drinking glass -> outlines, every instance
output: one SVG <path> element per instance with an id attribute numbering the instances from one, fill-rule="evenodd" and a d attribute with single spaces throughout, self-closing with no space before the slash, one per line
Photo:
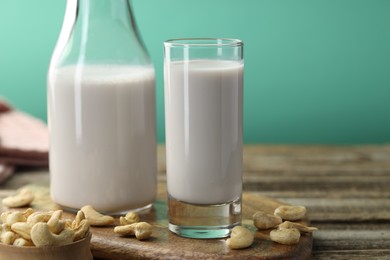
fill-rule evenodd
<path id="1" fill-rule="evenodd" d="M 243 60 L 243 41 L 236 39 L 204 38 L 166 40 L 164 44 L 164 74 L 167 174 L 168 207 L 169 229 L 180 236 L 194 238 L 217 238 L 229 236 L 231 228 L 241 223 L 242 169 L 242 122 L 244 61 Z"/>

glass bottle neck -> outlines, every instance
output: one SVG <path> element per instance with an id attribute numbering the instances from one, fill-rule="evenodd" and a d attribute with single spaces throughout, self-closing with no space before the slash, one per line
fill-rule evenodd
<path id="1" fill-rule="evenodd" d="M 77 1 L 77 15 L 80 23 L 98 23 L 101 25 L 108 22 L 110 23 L 114 22 L 133 33 L 137 33 L 137 31 L 132 11 L 130 4 L 128 0 L 69 0 L 72 1 Z"/>
<path id="2" fill-rule="evenodd" d="M 136 25 L 129 0 L 68 0 L 66 13 L 63 26 L 52 61 L 56 63 L 55 67 L 76 64 L 118 64 L 151 65 L 147 52 L 138 33 Z"/>

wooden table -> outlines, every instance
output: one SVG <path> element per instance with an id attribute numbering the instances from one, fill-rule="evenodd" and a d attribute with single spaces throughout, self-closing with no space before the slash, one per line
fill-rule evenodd
<path id="1" fill-rule="evenodd" d="M 314 234 L 312 259 L 390 259 L 390 145 L 340 146 L 320 146 L 264 145 L 244 146 L 244 190 L 278 199 L 287 203 L 305 205 L 308 209 L 312 225 L 321 229 Z M 10 189 L 16 189 L 27 184 L 49 184 L 49 175 L 47 170 L 20 169 L 17 173 L 5 183 L 0 186 L 0 197 L 8 194 Z M 165 182 L 165 154 L 163 146 L 158 146 L 158 164 L 159 174 L 157 179 L 161 182 Z"/>

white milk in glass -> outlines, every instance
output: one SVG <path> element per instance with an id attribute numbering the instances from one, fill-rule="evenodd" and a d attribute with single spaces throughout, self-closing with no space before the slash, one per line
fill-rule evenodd
<path id="1" fill-rule="evenodd" d="M 167 183 L 170 196 L 184 202 L 196 204 L 212 204 L 225 203 L 239 199 L 242 191 L 242 123 L 243 63 L 236 61 L 198 60 L 180 61 L 167 63 L 165 69 L 165 99 L 167 162 Z"/>
<path id="2" fill-rule="evenodd" d="M 153 202 L 156 191 L 156 149 L 154 69 L 147 67 L 89 65 L 80 68 L 73 66 L 64 67 L 51 72 L 49 80 L 48 95 L 49 108 L 50 150 L 51 193 L 53 200 L 63 206 L 73 208 L 79 208 L 87 204 L 93 205 L 97 210 L 105 212 L 115 212 L 143 207 Z"/>

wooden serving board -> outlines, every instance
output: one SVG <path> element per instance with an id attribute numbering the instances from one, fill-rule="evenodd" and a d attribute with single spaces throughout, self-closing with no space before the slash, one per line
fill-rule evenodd
<path id="1" fill-rule="evenodd" d="M 279 206 L 285 203 L 266 197 L 255 195 L 249 192 L 244 192 L 243 197 L 243 225 L 255 232 L 255 240 L 252 246 L 246 249 L 236 250 L 229 249 L 226 245 L 226 239 L 192 239 L 179 237 L 168 230 L 166 195 L 165 185 L 159 184 L 158 195 L 151 211 L 140 215 L 141 220 L 153 224 L 154 228 L 153 234 L 151 238 L 145 241 L 140 241 L 131 237 L 121 237 L 113 232 L 113 227 L 95 227 L 91 228 L 92 233 L 91 248 L 92 253 L 95 259 L 190 259 L 309 259 L 311 254 L 313 240 L 311 234 L 302 234 L 299 244 L 295 245 L 281 245 L 270 240 L 269 235 L 270 230 L 262 231 L 257 231 L 251 219 L 254 212 L 260 210 L 271 213 Z M 36 197 L 31 207 L 38 210 L 51 210 L 60 208 L 50 200 L 49 191 L 48 187 L 31 186 L 30 189 L 34 190 Z M 64 213 L 64 218 L 71 218 L 75 216 L 70 213 Z M 301 223 L 308 224 L 308 219 L 301 221 Z M 2 206 L 1 211 L 6 210 Z"/>

